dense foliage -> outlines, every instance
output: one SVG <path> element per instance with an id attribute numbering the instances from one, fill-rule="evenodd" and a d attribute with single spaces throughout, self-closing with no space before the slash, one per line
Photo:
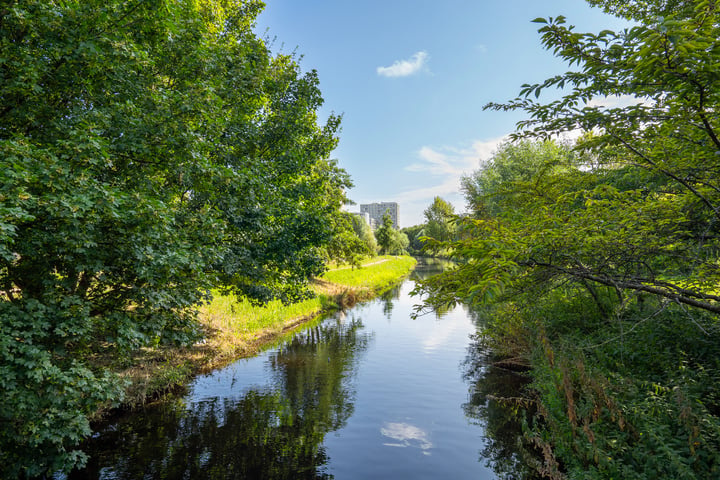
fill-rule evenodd
<path id="1" fill-rule="evenodd" d="M 374 235 L 371 228 L 361 216 L 347 212 L 343 212 L 337 219 L 337 223 L 334 229 L 335 234 L 331 242 L 326 248 L 326 253 L 329 261 L 333 261 L 339 264 L 347 263 L 355 267 L 359 267 L 363 259 L 369 257 L 376 255 L 377 245 Z"/>
<path id="2" fill-rule="evenodd" d="M 365 220 L 365 219 L 352 213 L 350 219 L 354 233 L 360 240 L 363 246 L 361 253 L 372 256 L 377 250 L 377 242 L 370 226 Z"/>
<path id="3" fill-rule="evenodd" d="M 382 219 L 382 223 L 375 231 L 376 243 L 380 254 L 402 255 L 407 253 L 407 248 L 409 244 L 408 238 L 405 234 L 394 228 L 392 220 L 389 214 L 385 213 Z"/>
<path id="4" fill-rule="evenodd" d="M 425 227 L 425 235 L 436 240 L 443 241 L 452 240 L 455 236 L 455 230 L 453 220 L 455 214 L 454 207 L 437 195 L 433 200 L 432 204 L 423 212 L 426 220 Z"/>
<path id="5" fill-rule="evenodd" d="M 535 85 L 523 85 L 520 97 L 505 104 L 489 104 L 488 109 L 523 109 L 528 115 L 512 143 L 503 146 L 489 163 L 462 183 L 473 214 L 459 223 L 460 239 L 445 244 L 461 262 L 457 268 L 430 280 L 423 286 L 433 306 L 467 300 L 492 313 L 486 334 L 498 350 L 532 366 L 539 418 L 528 426 L 528 436 L 544 455 L 545 464 L 538 466 L 547 476 L 579 478 L 716 478 L 720 473 L 720 341 L 720 292 L 716 291 L 720 276 L 720 140 L 720 90 L 717 65 L 720 60 L 720 5 L 707 1 L 684 2 L 682 8 L 674 8 L 667 2 L 633 2 L 593 1 L 609 10 L 635 19 L 639 24 L 622 32 L 578 33 L 561 18 L 538 19 L 543 44 L 577 69 Z M 586 132 L 572 147 L 546 140 L 555 134 L 579 130 Z M 544 103 L 541 92 L 550 87 L 564 88 L 561 98 Z"/>
<path id="6" fill-rule="evenodd" d="M 407 251 L 414 255 L 427 255 L 442 256 L 445 252 L 434 249 L 426 248 L 426 240 L 429 238 L 438 241 L 448 241 L 454 239 L 456 235 L 455 221 L 456 215 L 453 205 L 437 195 L 433 201 L 424 211 L 425 223 L 408 227 L 402 229 L 401 232 L 407 236 L 408 242 Z"/>
<path id="7" fill-rule="evenodd" d="M 92 371 L 84 360 L 102 350 L 121 355 L 131 349 L 166 342 L 188 342 L 198 337 L 194 309 L 210 287 L 221 287 L 259 300 L 300 298 L 308 278 L 322 271 L 325 247 L 333 240 L 349 178 L 329 157 L 336 141 L 340 118 L 332 116 L 321 126 L 316 112 L 322 101 L 315 72 L 302 73 L 292 56 L 271 54 L 264 42 L 253 34 L 252 25 L 263 3 L 253 0 L 193 0 L 89 1 L 19 0 L 0 4 L 0 310 L 0 477 L 33 476 L 49 470 L 67 470 L 85 459 L 74 447 L 89 431 L 88 417 L 104 402 L 118 402 L 121 390 L 117 380 L 100 371 Z"/>
<path id="8" fill-rule="evenodd" d="M 407 251 L 412 255 L 418 255 L 422 253 L 423 243 L 422 239 L 425 235 L 425 224 L 420 224 L 409 227 L 405 227 L 400 230 L 407 236 L 408 240 L 408 246 Z"/>

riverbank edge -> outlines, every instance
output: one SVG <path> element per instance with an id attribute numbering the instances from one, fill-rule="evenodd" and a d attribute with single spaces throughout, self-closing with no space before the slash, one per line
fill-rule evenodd
<path id="1" fill-rule="evenodd" d="M 200 320 L 207 337 L 201 342 L 187 347 L 165 347 L 138 350 L 133 356 L 131 366 L 115 372 L 126 381 L 124 400 L 117 406 L 107 406 L 93 415 L 93 420 L 101 420 L 114 412 L 133 410 L 162 399 L 168 394 L 182 388 L 194 377 L 223 367 L 237 360 L 254 356 L 265 347 L 273 344 L 306 324 L 335 311 L 351 307 L 357 303 L 369 300 L 399 283 L 411 273 L 417 262 L 413 257 L 401 256 L 393 258 L 370 259 L 364 266 L 385 265 L 379 268 L 396 267 L 401 262 L 408 266 L 390 280 L 385 280 L 359 285 L 348 285 L 330 282 L 322 278 L 313 279 L 313 288 L 320 300 L 319 305 L 301 315 L 284 319 L 272 327 L 245 333 L 242 337 L 234 335 L 232 331 L 213 328 Z"/>

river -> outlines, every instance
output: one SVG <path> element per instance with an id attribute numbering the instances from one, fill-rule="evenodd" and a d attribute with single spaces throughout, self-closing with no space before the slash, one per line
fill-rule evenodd
<path id="1" fill-rule="evenodd" d="M 411 314 L 418 299 L 409 295 L 415 284 L 412 277 L 380 297 L 311 324 L 253 358 L 239 360 L 225 368 L 196 378 L 181 394 L 103 425 L 83 447 L 91 456 L 86 468 L 65 478 L 73 479 L 468 479 L 525 478 L 525 468 L 514 448 L 520 431 L 507 412 L 487 395 L 516 394 L 524 379 L 488 365 L 487 356 L 474 338 L 477 328 L 475 317 L 463 306 L 439 315 L 431 313 L 412 320 Z M 433 266 L 421 261 L 414 275 L 423 275 L 433 271 Z"/>

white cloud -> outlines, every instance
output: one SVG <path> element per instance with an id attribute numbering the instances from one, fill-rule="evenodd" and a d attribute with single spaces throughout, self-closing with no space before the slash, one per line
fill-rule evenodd
<path id="1" fill-rule="evenodd" d="M 430 440 L 428 432 L 414 425 L 407 423 L 386 423 L 381 429 L 382 435 L 395 441 L 392 443 L 385 443 L 382 445 L 393 447 L 399 447 L 403 448 L 412 447 L 421 449 L 425 455 L 430 455 L 429 450 L 434 446 Z"/>
<path id="2" fill-rule="evenodd" d="M 463 311 L 463 315 L 443 314 L 441 322 L 433 322 L 432 327 L 425 337 L 422 342 L 424 354 L 433 354 L 440 346 L 449 345 L 453 340 L 455 334 L 462 331 L 466 322 L 466 317 Z"/>
<path id="3" fill-rule="evenodd" d="M 409 226 L 424 222 L 423 212 L 432 202 L 434 196 L 439 196 L 453 204 L 459 214 L 464 208 L 464 199 L 460 193 L 461 179 L 463 175 L 467 175 L 478 169 L 482 162 L 487 161 L 507 137 L 496 138 L 482 141 L 475 141 L 468 147 L 454 147 L 448 146 L 440 147 L 422 146 L 417 153 L 420 161 L 405 167 L 405 171 L 429 174 L 433 180 L 431 185 L 427 185 L 427 174 L 423 180 L 423 185 L 399 193 L 392 199 L 401 205 L 400 213 L 402 226 Z"/>
<path id="4" fill-rule="evenodd" d="M 459 177 L 479 167 L 480 161 L 488 159 L 494 153 L 497 148 L 508 137 L 501 137 L 493 139 L 473 142 L 470 147 L 444 147 L 436 148 L 428 146 L 421 147 L 418 154 L 422 162 L 412 164 L 404 168 L 409 171 L 430 173 L 434 175 L 454 176 Z"/>
<path id="5" fill-rule="evenodd" d="M 395 61 L 391 66 L 383 67 L 377 67 L 377 71 L 378 75 L 388 77 L 403 77 L 412 75 L 419 72 L 424 68 L 429 57 L 426 51 L 421 51 L 416 53 L 409 59 Z"/>

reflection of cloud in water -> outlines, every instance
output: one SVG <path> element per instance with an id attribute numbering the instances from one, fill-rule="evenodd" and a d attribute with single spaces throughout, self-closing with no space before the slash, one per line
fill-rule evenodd
<path id="1" fill-rule="evenodd" d="M 400 447 L 413 447 L 420 448 L 426 456 L 431 454 L 427 450 L 431 449 L 433 445 L 429 440 L 427 432 L 415 426 L 405 423 L 386 423 L 380 432 L 385 436 L 397 441 L 398 443 L 384 443 L 385 446 Z"/>
<path id="2" fill-rule="evenodd" d="M 423 351 L 426 353 L 431 353 L 449 342 L 459 329 L 464 328 L 465 324 L 464 320 L 455 316 L 449 315 L 448 316 L 435 322 L 423 341 Z"/>

